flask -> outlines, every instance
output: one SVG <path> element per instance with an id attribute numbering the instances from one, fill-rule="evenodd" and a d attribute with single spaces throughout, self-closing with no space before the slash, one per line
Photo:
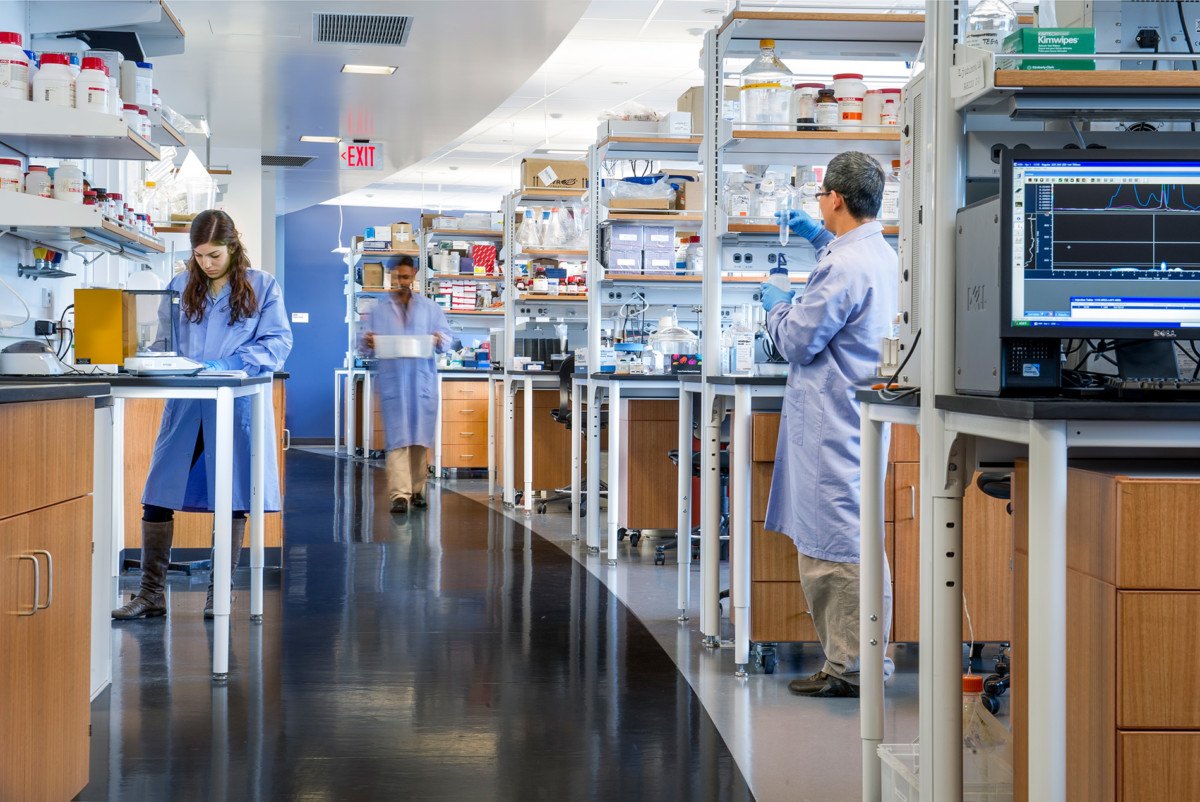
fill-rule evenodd
<path id="1" fill-rule="evenodd" d="M 30 62 L 22 46 L 22 37 L 20 33 L 12 32 L 0 32 L 0 97 L 22 100 L 28 99 Z"/>
<path id="2" fill-rule="evenodd" d="M 792 119 L 791 109 L 793 86 L 792 73 L 775 55 L 775 39 L 763 39 L 759 41 L 760 55 L 741 72 L 741 88 L 739 94 L 742 116 L 748 127 L 769 130 L 794 130 L 795 123 Z"/>
<path id="3" fill-rule="evenodd" d="M 1002 49 L 1005 38 L 1017 28 L 1017 15 L 1011 6 L 1004 0 L 980 0 L 972 9 L 968 17 L 963 41 L 967 45 L 996 53 Z"/>

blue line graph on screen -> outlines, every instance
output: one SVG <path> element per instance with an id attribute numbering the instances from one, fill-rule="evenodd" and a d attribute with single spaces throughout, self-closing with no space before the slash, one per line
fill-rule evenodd
<path id="1" fill-rule="evenodd" d="M 1138 184 L 1123 184 L 1118 186 L 1108 201 L 1105 209 L 1150 209 L 1180 211 L 1195 211 L 1200 209 L 1200 203 L 1189 203 L 1186 197 L 1187 184 L 1166 184 L 1158 185 L 1157 189 L 1148 191 L 1145 201 L 1141 195 Z M 1118 198 L 1126 190 L 1132 190 L 1132 204 L 1124 196 L 1119 203 Z M 1200 187 L 1191 185 L 1196 194 L 1200 194 Z M 1177 198 L 1173 198 L 1173 194 L 1177 194 Z M 1173 201 L 1179 205 L 1173 205 Z"/>

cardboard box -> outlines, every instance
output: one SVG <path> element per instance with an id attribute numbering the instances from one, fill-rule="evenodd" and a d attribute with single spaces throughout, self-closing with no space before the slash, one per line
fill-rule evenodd
<path id="1" fill-rule="evenodd" d="M 687 90 L 677 99 L 677 111 L 690 113 L 691 119 L 691 131 L 695 133 L 703 133 L 706 128 L 704 124 L 704 87 L 698 86 Z M 725 86 L 722 116 L 728 119 L 736 118 L 736 109 L 739 98 L 739 88 L 735 86 Z"/>
<path id="2" fill-rule="evenodd" d="M 441 215 L 434 213 L 423 213 L 421 216 L 421 229 L 426 230 L 433 228 L 433 224 L 435 219 Z"/>
<path id="3" fill-rule="evenodd" d="M 692 132 L 692 117 L 690 112 L 684 111 L 675 111 L 667 113 L 659 123 L 658 133 L 672 137 L 690 137 Z"/>
<path id="4" fill-rule="evenodd" d="M 676 197 L 676 209 L 690 211 L 703 211 L 705 199 L 704 186 L 701 181 L 690 181 L 683 184 Z"/>
<path id="5" fill-rule="evenodd" d="M 1021 28 L 1006 38 L 1002 47 L 1002 53 L 1043 54 L 1095 54 L 1095 30 L 1090 28 Z M 996 61 L 997 69 L 1034 70 L 1040 71 L 1053 70 L 1095 70 L 1095 60 L 1069 60 L 1005 59 L 998 57 Z"/>
<path id="6" fill-rule="evenodd" d="M 586 189 L 588 169 L 586 162 L 542 159 L 523 159 L 522 164 L 522 184 L 523 188 Z"/>
<path id="7" fill-rule="evenodd" d="M 607 205 L 610 210 L 629 210 L 652 211 L 658 210 L 665 211 L 672 209 L 673 201 L 668 198 L 610 198 Z"/>
<path id="8" fill-rule="evenodd" d="M 362 272 L 362 285 L 365 287 L 372 287 L 376 288 L 384 286 L 384 267 L 382 263 L 374 262 L 364 262 Z"/>

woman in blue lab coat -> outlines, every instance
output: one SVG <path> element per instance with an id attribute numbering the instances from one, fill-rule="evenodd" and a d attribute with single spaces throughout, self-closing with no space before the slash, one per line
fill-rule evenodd
<path id="1" fill-rule="evenodd" d="M 203 363 L 207 370 L 240 370 L 251 376 L 272 373 L 281 368 L 292 347 L 292 334 L 278 284 L 272 275 L 252 268 L 233 221 L 224 211 L 202 211 L 192 223 L 190 234 L 192 253 L 185 271 L 174 277 L 168 286 L 181 294 L 180 312 L 173 338 L 179 354 Z M 216 430 L 215 402 L 177 398 L 166 402 L 142 500 L 142 586 L 130 602 L 111 613 L 116 619 L 132 619 L 165 615 L 165 583 L 173 536 L 173 511 L 213 511 L 215 449 L 206 447 Z M 250 460 L 251 398 L 234 399 L 232 568 L 237 569 L 244 537 L 246 512 L 250 507 Z M 281 509 L 275 448 L 265 448 L 264 509 L 271 512 Z M 274 443 L 274 419 L 267 413 L 265 442 Z M 212 618 L 213 586 L 210 578 L 204 616 Z"/>
<path id="2" fill-rule="evenodd" d="M 426 507 L 425 488 L 427 474 L 427 449 L 432 448 L 435 434 L 438 400 L 436 365 L 433 358 L 379 359 L 377 375 L 386 440 L 388 477 L 392 513 L 406 513 L 409 506 Z M 436 351 L 443 352 L 449 348 L 453 338 L 445 314 L 439 306 L 429 299 L 412 292 L 415 270 L 412 258 L 405 255 L 391 271 L 392 292 L 385 298 L 380 298 L 371 309 L 361 341 L 364 352 L 374 352 L 377 335 L 433 335 Z"/>
<path id="3" fill-rule="evenodd" d="M 794 294 L 763 284 L 762 303 L 767 312 L 767 329 L 782 355 L 790 362 L 765 528 L 791 536 L 798 549 L 801 584 L 827 662 L 818 673 L 789 683 L 790 691 L 805 696 L 858 696 L 859 657 L 860 461 L 860 413 L 855 391 L 869 388 L 878 367 L 882 339 L 889 335 L 897 309 L 898 261 L 877 220 L 884 182 L 883 170 L 873 158 L 859 151 L 837 154 L 828 165 L 819 198 L 823 226 L 800 211 L 790 212 L 790 230 L 812 242 L 818 261 L 798 302 L 792 303 Z M 891 598 L 885 564 L 884 633 L 890 629 Z M 884 674 L 891 676 L 890 660 Z"/>

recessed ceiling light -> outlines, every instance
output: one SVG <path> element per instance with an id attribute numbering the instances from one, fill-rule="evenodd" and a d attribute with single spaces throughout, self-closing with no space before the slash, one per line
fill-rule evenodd
<path id="1" fill-rule="evenodd" d="M 300 137 L 300 141 L 304 142 L 319 143 L 339 143 L 342 139 L 337 136 L 325 136 L 305 135 Z"/>
<path id="2" fill-rule="evenodd" d="M 398 68 L 395 66 L 358 65 L 353 64 L 344 64 L 341 70 L 341 73 L 379 75 L 392 75 Z"/>
<path id="3" fill-rule="evenodd" d="M 703 13 L 716 15 L 723 14 L 724 10 L 720 8 L 707 8 L 703 9 Z"/>
<path id="4" fill-rule="evenodd" d="M 699 36 L 704 34 L 707 30 L 706 28 L 694 27 L 686 29 L 687 33 L 692 36 Z"/>
<path id="5" fill-rule="evenodd" d="M 627 85 L 628 81 L 619 80 L 618 80 L 610 82 L 614 85 Z"/>

